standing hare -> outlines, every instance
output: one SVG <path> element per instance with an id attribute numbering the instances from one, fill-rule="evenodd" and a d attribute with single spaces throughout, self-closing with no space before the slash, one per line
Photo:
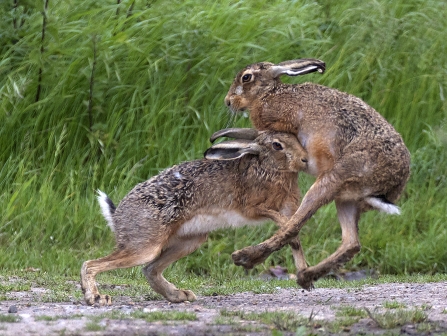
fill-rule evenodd
<path id="1" fill-rule="evenodd" d="M 143 271 L 152 289 L 172 302 L 192 301 L 197 298 L 191 290 L 180 290 L 166 280 L 162 274 L 165 268 L 177 260 L 193 252 L 206 240 L 208 232 L 221 228 L 260 224 L 270 219 L 283 226 L 299 206 L 300 196 L 297 182 L 298 172 L 307 168 L 307 155 L 294 135 L 269 131 L 259 132 L 253 129 L 231 129 L 213 136 L 213 140 L 222 136 L 235 137 L 239 140 L 225 141 L 214 145 L 205 152 L 205 159 L 182 163 L 165 170 L 152 178 L 135 186 L 116 208 L 107 195 L 99 191 L 98 199 L 104 216 L 110 226 L 115 233 L 116 247 L 113 253 L 100 259 L 85 261 L 81 269 L 81 284 L 85 300 L 88 304 L 111 305 L 110 295 L 100 295 L 94 279 L 98 273 L 119 268 L 125 268 L 145 264 Z M 290 242 L 297 267 L 304 267 L 305 261 L 299 245 L 299 239 Z"/>
<path id="2" fill-rule="evenodd" d="M 284 75 L 295 76 L 316 71 L 325 72 L 325 63 L 315 59 L 298 59 L 275 64 L 264 62 L 249 65 L 238 73 L 225 98 L 226 105 L 234 112 L 249 110 L 251 120 L 256 129 L 294 133 L 308 153 L 308 172 L 318 178 L 305 195 L 300 206 L 289 222 L 274 235 L 263 243 L 234 252 L 232 256 L 235 263 L 250 269 L 273 252 L 280 249 L 298 234 L 305 223 L 320 207 L 334 200 L 342 232 L 342 243 L 336 252 L 315 266 L 298 269 L 298 284 L 307 289 L 311 289 L 314 281 L 352 258 L 361 249 L 358 234 L 358 223 L 361 213 L 372 209 L 376 209 L 393 214 L 399 213 L 399 208 L 393 204 L 400 196 L 409 177 L 410 171 L 410 155 L 400 135 L 381 115 L 359 98 L 339 91 L 335 89 L 311 83 L 297 84 L 285 84 L 280 81 L 280 76 Z"/>

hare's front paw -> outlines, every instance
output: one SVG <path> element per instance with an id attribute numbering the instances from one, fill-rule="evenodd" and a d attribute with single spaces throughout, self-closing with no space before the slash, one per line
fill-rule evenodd
<path id="1" fill-rule="evenodd" d="M 303 270 L 303 271 L 298 272 L 297 277 L 297 283 L 304 289 L 308 291 L 314 289 L 314 276 L 312 272 L 310 271 Z"/>
<path id="2" fill-rule="evenodd" d="M 109 306 L 112 304 L 111 297 L 112 296 L 107 295 L 95 294 L 97 295 L 90 294 L 86 294 L 84 298 L 86 303 L 89 305 L 93 305 L 97 304 L 100 306 Z"/>
<path id="3" fill-rule="evenodd" d="M 197 299 L 196 295 L 191 291 L 189 290 L 176 290 L 173 292 L 168 294 L 166 298 L 169 301 L 175 303 L 179 303 L 187 301 L 192 302 L 192 301 L 196 301 Z"/>
<path id="4" fill-rule="evenodd" d="M 232 254 L 232 258 L 234 263 L 239 266 L 243 266 L 245 269 L 249 269 L 253 268 L 257 264 L 263 262 L 268 257 L 270 253 L 265 249 L 264 249 L 262 245 L 258 245 L 254 246 L 250 246 L 234 252 Z"/>

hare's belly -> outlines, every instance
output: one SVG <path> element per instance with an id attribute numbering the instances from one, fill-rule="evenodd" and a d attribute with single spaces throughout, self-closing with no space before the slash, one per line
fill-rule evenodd
<path id="1" fill-rule="evenodd" d="M 208 210 L 206 214 L 197 214 L 191 219 L 185 222 L 176 233 L 180 236 L 194 235 L 207 233 L 222 228 L 234 228 L 249 225 L 258 225 L 264 223 L 269 219 L 265 218 L 257 220 L 250 219 L 244 216 L 239 212 L 233 210 L 227 211 L 219 209 L 219 210 L 209 212 Z"/>

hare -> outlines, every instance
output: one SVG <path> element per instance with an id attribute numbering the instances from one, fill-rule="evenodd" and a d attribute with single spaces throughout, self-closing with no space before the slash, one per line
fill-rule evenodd
<path id="1" fill-rule="evenodd" d="M 262 261 L 272 252 L 280 249 L 298 234 L 304 223 L 322 206 L 334 200 L 342 232 L 342 243 L 336 252 L 315 266 L 298 269 L 297 281 L 304 289 L 311 289 L 314 281 L 352 258 L 361 249 L 358 234 L 358 222 L 361 214 L 368 210 L 375 209 L 394 214 L 399 214 L 399 208 L 393 204 L 402 193 L 410 174 L 410 154 L 398 132 L 375 110 L 357 97 L 331 88 L 311 83 L 297 84 L 285 84 L 280 81 L 280 76 L 284 75 L 295 76 L 317 71 L 321 73 L 325 71 L 325 63 L 316 59 L 298 59 L 275 64 L 267 62 L 256 63 L 246 67 L 237 74 L 225 98 L 226 105 L 234 112 L 249 110 L 250 118 L 255 129 L 294 133 L 308 153 L 308 172 L 316 177 L 316 181 L 304 196 L 301 204 L 286 226 L 281 228 L 277 233 L 263 243 L 234 252 L 232 256 L 235 264 L 250 268 Z"/>
<path id="2" fill-rule="evenodd" d="M 172 263 L 196 250 L 207 238 L 208 232 L 221 228 L 260 224 L 270 219 L 282 226 L 296 210 L 300 200 L 297 177 L 298 172 L 307 168 L 307 155 L 294 135 L 275 132 L 258 132 L 253 129 L 230 129 L 215 135 L 212 140 L 223 136 L 240 138 L 238 140 L 226 141 L 214 145 L 205 152 L 205 159 L 182 163 L 167 169 L 150 179 L 135 186 L 116 208 L 104 192 L 98 191 L 98 198 L 102 212 L 109 225 L 115 234 L 116 244 L 114 252 L 100 259 L 85 261 L 81 269 L 81 285 L 87 304 L 111 305 L 111 296 L 99 294 L 94 278 L 98 273 L 119 268 L 126 268 L 145 264 L 143 271 L 152 289 L 172 302 L 194 301 L 196 297 L 192 291 L 178 289 L 163 277 L 163 270 Z M 291 240 L 292 251 L 297 267 L 303 267 L 304 257 L 300 249 L 299 239 Z"/>

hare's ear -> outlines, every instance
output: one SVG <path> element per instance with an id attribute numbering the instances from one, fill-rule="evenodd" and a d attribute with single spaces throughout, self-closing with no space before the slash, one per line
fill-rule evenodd
<path id="1" fill-rule="evenodd" d="M 212 146 L 204 152 L 204 157 L 209 160 L 232 160 L 240 158 L 243 156 L 248 154 L 259 155 L 261 148 L 258 144 L 252 141 L 246 140 L 232 140 L 230 141 L 225 141 Z"/>
<path id="2" fill-rule="evenodd" d="M 325 64 L 323 61 L 316 59 L 300 59 L 296 60 L 293 60 L 282 62 L 276 65 L 271 66 L 269 70 L 274 78 L 276 78 L 282 75 L 296 76 L 311 73 L 317 71 L 320 73 L 324 73 L 325 69 Z"/>
<path id="3" fill-rule="evenodd" d="M 221 137 L 228 137 L 232 138 L 241 139 L 253 140 L 258 136 L 258 132 L 256 129 L 248 128 L 228 128 L 217 131 L 210 138 L 210 142 L 213 142 L 212 143 L 217 139 Z"/>

